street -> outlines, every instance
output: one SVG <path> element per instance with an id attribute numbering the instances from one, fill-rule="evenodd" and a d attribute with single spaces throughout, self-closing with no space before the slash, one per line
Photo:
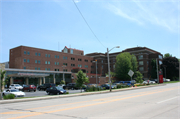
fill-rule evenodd
<path id="1" fill-rule="evenodd" d="M 32 101 L 28 102 L 14 103 L 6 104 L 2 104 L 0 108 L 0 115 L 1 119 L 17 119 L 21 118 L 32 119 L 50 119 L 48 118 L 55 119 L 59 118 L 62 119 L 133 119 L 180 119 L 180 83 L 175 83 L 173 84 L 168 84 L 164 86 L 151 87 L 134 90 L 115 92 L 100 94 L 96 95 L 78 96 L 74 97 L 45 100 Z"/>

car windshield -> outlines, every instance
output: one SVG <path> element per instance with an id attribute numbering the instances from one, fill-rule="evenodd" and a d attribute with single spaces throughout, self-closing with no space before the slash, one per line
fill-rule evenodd
<path id="1" fill-rule="evenodd" d="M 21 86 L 18 84 L 14 85 L 17 86 Z"/>
<path id="2" fill-rule="evenodd" d="M 11 90 L 11 92 L 19 92 L 19 90 Z"/>
<path id="3" fill-rule="evenodd" d="M 55 87 L 59 90 L 63 90 L 63 88 L 61 87 Z"/>

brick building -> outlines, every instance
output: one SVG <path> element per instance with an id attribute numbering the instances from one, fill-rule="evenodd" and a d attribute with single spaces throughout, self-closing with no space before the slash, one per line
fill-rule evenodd
<path id="1" fill-rule="evenodd" d="M 59 51 L 53 51 L 49 50 L 30 47 L 24 46 L 20 46 L 15 48 L 10 49 L 9 58 L 9 69 L 5 69 L 8 70 L 7 75 L 11 77 L 10 83 L 17 83 L 24 84 L 30 83 L 39 84 L 51 82 L 55 83 L 59 82 L 64 79 L 68 83 L 72 82 L 76 78 L 75 73 L 76 73 L 80 70 L 82 70 L 90 79 L 90 83 L 96 83 L 96 66 L 94 62 L 93 61 L 97 60 L 97 74 L 98 76 L 97 83 L 106 82 L 108 81 L 102 81 L 103 77 L 105 77 L 108 71 L 107 58 L 107 54 L 103 53 L 92 53 L 84 55 L 84 51 L 76 49 L 65 47 L 64 48 L 61 52 Z M 124 50 L 121 52 L 111 53 L 109 54 L 110 58 L 110 69 L 113 73 L 115 68 L 116 56 L 119 54 L 123 52 L 128 52 L 135 55 L 137 58 L 138 63 L 139 67 L 138 66 L 139 71 L 143 74 L 144 78 L 144 79 L 148 79 L 150 76 L 151 67 L 149 65 L 152 59 L 156 59 L 157 58 L 159 62 L 159 65 L 162 64 L 162 54 L 158 52 L 148 48 L 144 47 L 134 47 L 136 48 L 131 48 Z"/>

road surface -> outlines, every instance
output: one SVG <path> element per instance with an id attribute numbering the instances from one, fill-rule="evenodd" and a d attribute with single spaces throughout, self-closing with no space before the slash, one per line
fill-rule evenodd
<path id="1" fill-rule="evenodd" d="M 82 96 L 54 99 L 34 101 L 17 103 L 3 104 L 0 107 L 0 115 L 1 119 L 22 119 L 20 118 L 29 119 L 180 119 L 180 83 L 173 84 L 168 84 L 164 86 L 152 87 L 134 90 L 127 91 L 113 92 L 109 93 L 92 95 Z"/>

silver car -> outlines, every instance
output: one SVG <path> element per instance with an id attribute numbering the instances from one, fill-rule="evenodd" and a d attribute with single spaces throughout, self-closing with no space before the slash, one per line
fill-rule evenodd
<path id="1" fill-rule="evenodd" d="M 23 88 L 21 85 L 17 84 L 12 84 L 8 87 L 11 89 L 15 89 L 22 90 Z"/>
<path id="2" fill-rule="evenodd" d="M 4 90 L 2 93 L 3 96 L 10 94 L 13 94 L 17 97 L 24 97 L 25 95 L 25 93 L 16 89 L 6 89 L 8 90 Z"/>

